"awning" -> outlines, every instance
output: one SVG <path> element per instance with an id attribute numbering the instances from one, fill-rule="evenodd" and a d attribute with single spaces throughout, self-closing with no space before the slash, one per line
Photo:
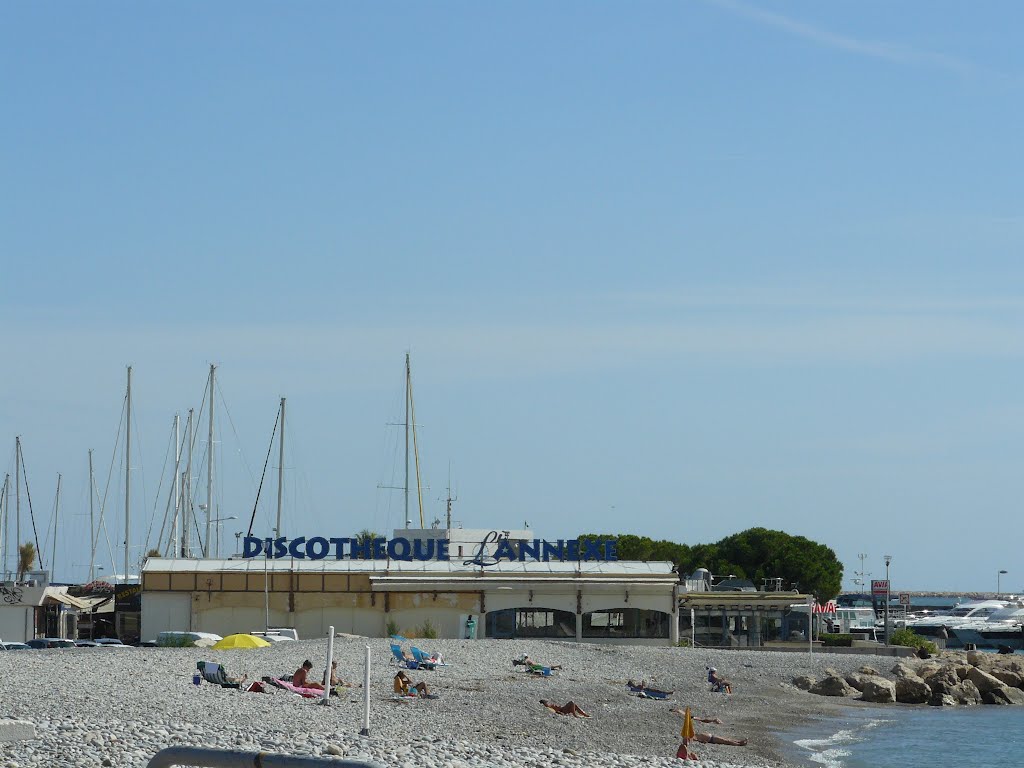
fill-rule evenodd
<path id="1" fill-rule="evenodd" d="M 79 610 L 88 610 L 92 607 L 85 599 L 73 597 L 65 591 L 58 591 L 52 588 L 48 588 L 44 594 L 44 600 L 49 599 L 59 602 Z"/>

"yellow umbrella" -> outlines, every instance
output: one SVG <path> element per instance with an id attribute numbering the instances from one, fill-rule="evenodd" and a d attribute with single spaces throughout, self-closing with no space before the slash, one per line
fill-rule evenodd
<path id="1" fill-rule="evenodd" d="M 234 634 L 223 638 L 212 646 L 213 649 L 258 648 L 271 646 L 271 643 L 261 638 L 248 634 Z"/>
<path id="2" fill-rule="evenodd" d="M 684 741 L 694 738 L 695 732 L 692 715 L 690 707 L 686 707 L 684 714 L 683 727 L 682 725 L 681 735 Z"/>

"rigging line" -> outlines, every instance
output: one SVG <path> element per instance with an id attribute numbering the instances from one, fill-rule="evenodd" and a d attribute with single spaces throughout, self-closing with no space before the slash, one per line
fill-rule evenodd
<path id="1" fill-rule="evenodd" d="M 118 453 L 127 404 L 127 394 L 123 400 L 122 411 L 120 417 L 110 464 L 108 470 L 108 474 L 103 495 L 100 500 L 99 521 L 93 542 L 93 551 L 99 539 L 99 530 L 101 526 L 108 537 L 107 542 L 109 551 L 110 546 L 109 535 L 106 530 L 104 515 L 112 479 L 115 459 Z M 112 574 L 116 574 L 116 567 L 111 551 L 111 556 Z M 97 498 L 99 498 L 98 489 L 97 487 Z"/>
<path id="2" fill-rule="evenodd" d="M 280 419 L 280 415 L 281 411 L 279 406 L 277 413 L 272 434 L 259 485 L 253 510 L 248 529 L 247 536 L 251 536 L 256 514 L 261 492 L 265 478 L 274 443 L 274 439 Z M 275 530 L 275 536 L 280 536 L 279 532 Z"/>
<path id="3" fill-rule="evenodd" d="M 138 456 L 138 465 L 142 490 L 142 499 L 145 500 L 148 495 L 146 488 L 145 472 L 141 446 L 143 442 L 137 420 L 134 416 L 134 412 L 129 414 L 129 417 L 132 418 L 132 424 L 136 432 L 136 448 Z M 130 468 L 131 457 L 129 456 L 127 459 Z M 128 546 L 128 542 L 126 542 L 126 547 Z"/>
<path id="4" fill-rule="evenodd" d="M 51 517 L 44 538 L 44 543 L 48 545 L 53 541 L 53 549 L 55 552 L 56 546 L 55 526 L 56 520 L 57 506 L 59 499 L 59 495 L 55 495 L 54 501 L 51 510 Z M 58 475 L 58 484 L 59 482 L 59 473 Z"/>
<path id="5" fill-rule="evenodd" d="M 160 533 L 157 542 L 158 544 L 163 541 L 171 502 L 178 484 L 179 480 L 177 472 L 180 467 L 180 459 L 186 436 L 182 434 L 181 442 L 175 445 L 177 459 L 176 460 L 175 475 L 172 486 L 169 490 L 167 504 L 165 511 Z M 175 509 L 175 519 L 181 510 Z M 171 542 L 168 552 L 175 545 Z M 169 442 L 174 442 L 169 436 Z M 171 435 L 173 435 L 174 426 L 172 429 Z"/>
<path id="6" fill-rule="evenodd" d="M 256 480 L 242 448 L 242 443 L 239 437 L 236 429 L 221 386 L 220 382 L 216 380 L 215 385 L 220 395 L 223 406 L 233 433 L 239 447 L 238 452 L 242 459 L 243 465 L 249 474 L 252 485 L 256 486 Z"/>
<path id="7" fill-rule="evenodd" d="M 158 488 L 154 497 L 154 503 L 145 540 L 145 544 L 144 549 L 148 552 L 151 535 L 160 494 L 165 476 L 171 448 L 174 444 L 172 426 L 172 431 L 168 438 L 163 467 L 162 468 Z M 165 507 L 164 519 L 162 523 L 160 537 L 158 541 L 162 541 L 164 528 L 166 524 L 167 510 Z M 169 507 L 170 501 L 170 496 L 166 507 Z"/>
<path id="8" fill-rule="evenodd" d="M 43 553 L 40 547 L 37 528 L 33 510 L 27 475 L 27 470 L 25 462 L 23 450 L 20 451 L 21 464 L 26 493 L 29 509 L 36 549 L 39 559 L 39 566 L 41 570 L 45 569 Z"/>

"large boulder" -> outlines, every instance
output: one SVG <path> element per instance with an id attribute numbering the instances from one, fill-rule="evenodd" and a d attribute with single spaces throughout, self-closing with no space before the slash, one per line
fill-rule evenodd
<path id="1" fill-rule="evenodd" d="M 982 703 L 981 693 L 976 685 L 970 680 L 963 680 L 952 693 L 957 700 L 957 703 L 963 705 L 974 705 Z"/>
<path id="2" fill-rule="evenodd" d="M 846 680 L 837 674 L 833 674 L 826 677 L 822 680 L 818 682 L 809 689 L 809 693 L 826 696 L 844 697 L 853 695 L 857 690 L 849 685 Z"/>
<path id="3" fill-rule="evenodd" d="M 874 676 L 864 676 L 863 683 L 862 699 L 867 702 L 878 703 L 894 703 L 896 700 L 896 688 L 893 682 L 876 675 Z"/>
<path id="4" fill-rule="evenodd" d="M 1020 673 L 1012 671 L 1000 669 L 994 669 L 991 674 L 1006 685 L 1010 687 L 1019 689 L 1024 688 L 1024 678 Z"/>
<path id="5" fill-rule="evenodd" d="M 863 675 L 856 672 L 852 672 L 847 674 L 844 678 L 847 684 L 858 691 L 863 691 Z"/>
<path id="6" fill-rule="evenodd" d="M 793 685 L 802 690 L 808 691 L 817 683 L 816 679 L 806 675 L 800 675 L 793 678 Z"/>
<path id="7" fill-rule="evenodd" d="M 976 685 L 979 691 L 983 694 L 1004 687 L 1004 683 L 1000 680 L 987 672 L 978 667 L 973 667 L 968 674 L 968 679 Z"/>
<path id="8" fill-rule="evenodd" d="M 921 678 L 916 675 L 911 673 L 897 678 L 895 682 L 896 700 L 901 703 L 916 704 L 920 704 L 928 702 L 932 697 L 932 690 Z"/>
<path id="9" fill-rule="evenodd" d="M 984 704 L 1004 705 L 1013 704 L 1017 705 L 1024 704 L 1024 691 L 1006 686 L 986 691 L 982 693 L 982 700 Z"/>
<path id="10" fill-rule="evenodd" d="M 894 677 L 899 678 L 910 676 L 911 677 L 918 677 L 917 673 L 909 666 L 903 663 L 897 663 L 891 668 L 891 673 Z"/>
<path id="11" fill-rule="evenodd" d="M 975 650 L 967 652 L 966 657 L 967 661 L 970 665 L 975 666 L 988 667 L 990 663 L 990 654 Z"/>
<path id="12" fill-rule="evenodd" d="M 871 676 L 878 676 L 879 674 L 878 670 L 868 665 L 864 665 L 859 668 L 858 672 L 862 675 Z"/>
<path id="13" fill-rule="evenodd" d="M 933 706 L 954 706 L 958 704 L 957 698 L 949 694 L 933 694 L 932 698 L 930 699 L 928 703 Z"/>

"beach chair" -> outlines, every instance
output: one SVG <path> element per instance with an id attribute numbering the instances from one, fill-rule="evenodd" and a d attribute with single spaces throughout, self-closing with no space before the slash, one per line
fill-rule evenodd
<path id="1" fill-rule="evenodd" d="M 222 665 L 218 663 L 199 661 L 197 664 L 197 668 L 202 676 L 206 681 L 220 686 L 225 688 L 240 689 L 240 682 L 230 682 Z"/>
<path id="2" fill-rule="evenodd" d="M 418 669 L 420 665 L 417 659 L 413 656 L 405 653 L 399 644 L 395 643 L 390 643 L 390 647 L 394 658 L 389 661 L 389 666 L 396 664 L 400 667 L 404 667 L 410 669 Z"/>
<path id="3" fill-rule="evenodd" d="M 424 669 L 432 670 L 439 666 L 448 666 L 438 654 L 428 654 L 416 646 L 412 646 L 411 649 L 413 655 L 418 664 Z"/>

